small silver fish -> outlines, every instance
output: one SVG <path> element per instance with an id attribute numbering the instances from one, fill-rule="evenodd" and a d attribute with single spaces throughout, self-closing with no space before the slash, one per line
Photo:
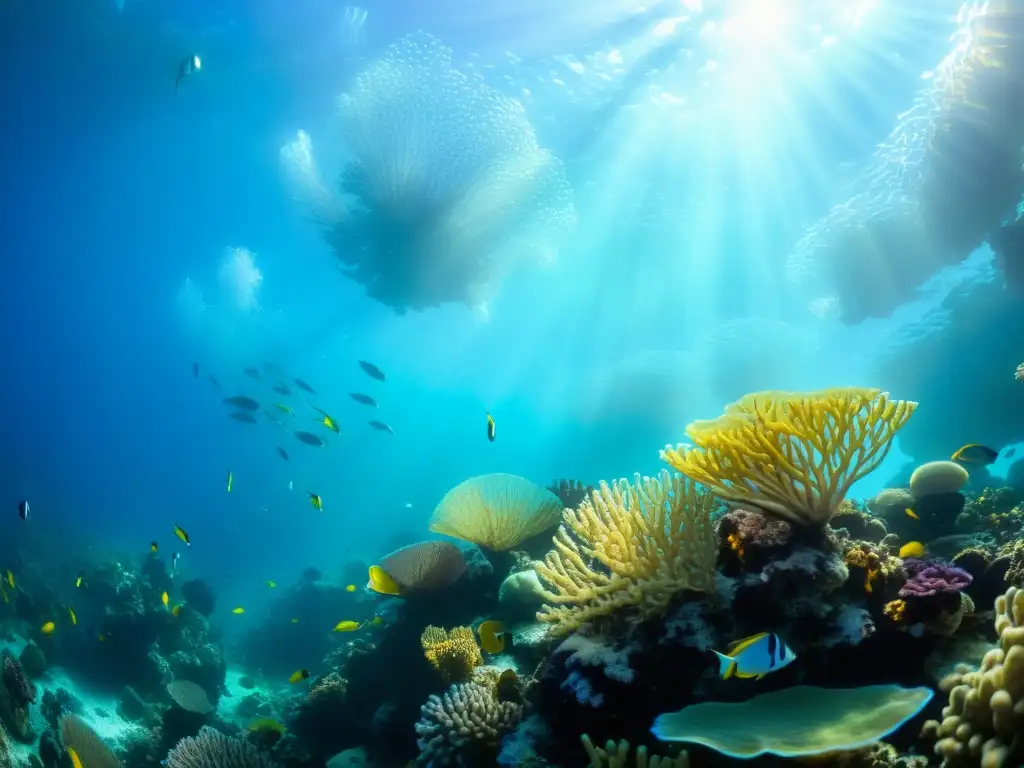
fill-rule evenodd
<path id="1" fill-rule="evenodd" d="M 30 516 L 30 506 L 28 500 L 21 500 L 18 505 L 19 517 L 24 521 L 28 521 Z"/>
<path id="2" fill-rule="evenodd" d="M 202 64 L 200 57 L 194 54 L 184 59 L 179 65 L 178 72 L 175 81 L 175 92 L 177 93 L 181 83 L 186 77 L 196 74 L 201 70 Z"/>
<path id="3" fill-rule="evenodd" d="M 372 420 L 368 422 L 371 427 L 376 430 L 386 432 L 393 435 L 394 431 L 389 425 L 383 422 L 375 420 Z"/>
<path id="4" fill-rule="evenodd" d="M 171 571 L 172 575 L 177 574 L 177 566 L 180 556 L 180 552 L 174 552 L 172 556 L 171 563 Z"/>
<path id="5" fill-rule="evenodd" d="M 376 408 L 378 405 L 377 401 L 371 396 L 360 393 L 349 393 L 349 397 L 353 400 L 359 403 L 367 406 Z"/>

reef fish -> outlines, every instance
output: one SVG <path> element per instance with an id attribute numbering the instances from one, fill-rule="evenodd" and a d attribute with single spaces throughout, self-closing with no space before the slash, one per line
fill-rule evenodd
<path id="1" fill-rule="evenodd" d="M 361 393 L 349 393 L 349 397 L 353 400 L 361 404 L 371 407 L 378 407 L 378 402 L 371 396 Z"/>
<path id="2" fill-rule="evenodd" d="M 982 465 L 983 466 L 991 464 L 995 462 L 999 454 L 996 450 L 980 444 L 967 444 L 956 450 L 951 457 L 952 461 Z"/>
<path id="3" fill-rule="evenodd" d="M 233 474 L 231 470 L 228 470 L 226 478 L 226 490 L 229 494 L 232 490 L 233 484 Z"/>
<path id="4" fill-rule="evenodd" d="M 310 501 L 311 505 L 318 511 L 323 511 L 323 505 L 322 500 L 320 496 L 314 493 L 307 491 Z"/>
<path id="5" fill-rule="evenodd" d="M 487 437 L 490 442 L 494 442 L 496 435 L 496 425 L 494 420 L 490 413 L 486 413 L 487 433 Z"/>
<path id="6" fill-rule="evenodd" d="M 250 377 L 256 380 L 260 380 L 260 372 L 257 368 L 253 367 L 247 367 L 243 368 L 243 372 Z"/>
<path id="7" fill-rule="evenodd" d="M 231 612 L 236 615 L 241 615 L 245 613 L 245 608 L 241 606 L 238 606 L 234 608 Z"/>
<path id="8" fill-rule="evenodd" d="M 289 681 L 291 684 L 295 684 L 304 680 L 308 679 L 310 676 L 310 672 L 305 669 L 300 669 L 295 672 L 289 677 Z"/>
<path id="9" fill-rule="evenodd" d="M 182 528 L 176 524 L 174 524 L 173 529 L 175 535 L 188 546 L 190 546 L 190 539 L 188 533 Z"/>
<path id="10" fill-rule="evenodd" d="M 371 427 L 376 430 L 386 432 L 393 435 L 394 431 L 392 427 L 385 423 L 380 421 L 372 420 L 368 422 Z"/>
<path id="11" fill-rule="evenodd" d="M 911 541 L 901 547 L 899 551 L 899 558 L 918 557 L 924 555 L 925 551 L 925 547 L 921 542 L 915 541 Z"/>
<path id="12" fill-rule="evenodd" d="M 56 628 L 55 622 L 49 621 L 44 623 L 40 629 L 41 633 L 44 635 L 52 635 Z"/>
<path id="13" fill-rule="evenodd" d="M 295 377 L 293 380 L 296 386 L 305 391 L 311 394 L 316 394 L 315 390 L 307 383 L 301 379 Z"/>
<path id="14" fill-rule="evenodd" d="M 724 654 L 713 650 L 720 661 L 720 677 L 725 680 L 734 677 L 743 679 L 750 678 L 760 679 L 765 675 L 785 667 L 795 659 L 795 655 L 785 642 L 775 633 L 760 633 L 738 641 L 730 645 Z"/>
<path id="15" fill-rule="evenodd" d="M 297 439 L 306 444 L 317 447 L 322 447 L 326 444 L 322 439 L 315 435 L 304 431 L 296 431 L 295 435 Z"/>
<path id="16" fill-rule="evenodd" d="M 350 620 L 344 620 L 337 623 L 333 629 L 334 632 L 350 632 L 358 630 L 361 626 L 358 622 Z"/>
<path id="17" fill-rule="evenodd" d="M 318 422 L 337 434 L 340 434 L 340 429 L 335 420 L 329 415 L 321 411 L 323 414 L 323 418 Z"/>
<path id="18" fill-rule="evenodd" d="M 250 414 L 245 412 L 235 412 L 230 414 L 230 418 L 240 422 L 253 424 L 257 423 L 256 419 Z"/>
<path id="19" fill-rule="evenodd" d="M 384 382 L 386 378 L 385 375 L 381 369 L 372 363 L 360 360 L 358 364 L 365 373 L 372 378 L 379 381 Z"/>
<path id="20" fill-rule="evenodd" d="M 187 57 L 180 62 L 175 80 L 175 93 L 177 94 L 181 83 L 184 79 L 197 73 L 201 70 L 202 64 L 200 57 L 194 54 Z"/>
<path id="21" fill-rule="evenodd" d="M 288 461 L 290 460 L 287 452 L 282 447 L 278 446 L 277 451 L 283 460 Z"/>
<path id="22" fill-rule="evenodd" d="M 180 557 L 180 553 L 174 552 L 172 556 L 171 563 L 171 574 L 173 575 L 177 573 L 177 567 L 178 561 Z"/>
<path id="23" fill-rule="evenodd" d="M 28 520 L 30 516 L 30 506 L 28 500 L 21 500 L 18 505 L 18 511 L 20 519 L 24 521 Z"/>
<path id="24" fill-rule="evenodd" d="M 291 390 L 285 385 L 280 383 L 272 387 L 272 390 L 276 393 L 286 396 L 291 395 Z"/>
<path id="25" fill-rule="evenodd" d="M 493 620 L 488 620 L 483 622 L 478 626 L 477 631 L 480 641 L 481 648 L 487 653 L 492 655 L 501 653 L 505 647 L 505 627 L 503 621 Z"/>
<path id="26" fill-rule="evenodd" d="M 246 396 L 238 395 L 223 399 L 224 402 L 234 407 L 247 411 L 256 411 L 260 407 L 258 402 Z"/>

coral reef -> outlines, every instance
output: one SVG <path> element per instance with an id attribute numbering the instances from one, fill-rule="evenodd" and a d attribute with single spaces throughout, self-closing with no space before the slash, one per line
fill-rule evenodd
<path id="1" fill-rule="evenodd" d="M 273 759 L 247 742 L 227 736 L 209 727 L 203 727 L 196 736 L 182 739 L 168 754 L 166 760 L 167 768 L 277 768 Z"/>
<path id="2" fill-rule="evenodd" d="M 464 682 L 470 679 L 475 668 L 483 664 L 483 658 L 472 629 L 468 627 L 457 627 L 449 631 L 433 626 L 429 626 L 424 629 L 420 640 L 426 658 L 445 683 Z"/>
<path id="3" fill-rule="evenodd" d="M 498 702 L 485 687 L 471 682 L 452 685 L 444 695 L 432 695 L 422 707 L 421 717 L 416 726 L 420 751 L 419 764 L 440 768 L 462 766 L 468 768 L 486 764 L 495 757 L 502 736 L 515 729 L 522 715 L 522 706 L 512 702 Z"/>

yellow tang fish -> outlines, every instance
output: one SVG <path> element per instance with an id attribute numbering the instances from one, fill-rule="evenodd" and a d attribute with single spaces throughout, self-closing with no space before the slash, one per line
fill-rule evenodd
<path id="1" fill-rule="evenodd" d="M 355 584 L 348 584 L 345 588 L 346 591 L 350 593 L 354 592 L 358 589 L 357 588 Z"/>
<path id="2" fill-rule="evenodd" d="M 487 437 L 490 442 L 494 442 L 496 435 L 496 427 L 495 422 L 490 413 L 486 413 L 487 425 Z"/>
<path id="3" fill-rule="evenodd" d="M 321 422 L 322 424 L 334 432 L 340 435 L 340 429 L 335 421 L 328 415 L 324 414 L 323 418 Z"/>
<path id="4" fill-rule="evenodd" d="M 914 510 L 908 507 L 904 511 L 906 515 L 912 519 L 916 520 L 920 519 L 918 515 L 914 512 Z"/>
<path id="5" fill-rule="evenodd" d="M 77 625 L 77 617 L 75 613 L 71 607 L 68 607 L 68 612 L 70 620 L 73 625 Z"/>
<path id="6" fill-rule="evenodd" d="M 339 621 L 335 626 L 332 631 L 337 632 L 349 632 L 358 630 L 361 625 L 357 622 L 350 620 Z"/>
<path id="7" fill-rule="evenodd" d="M 241 606 L 239 606 L 232 609 L 232 613 L 238 615 L 244 614 L 245 612 L 245 608 Z"/>
<path id="8" fill-rule="evenodd" d="M 401 595 L 402 591 L 400 586 L 384 569 L 377 565 L 369 566 L 369 580 L 367 584 L 367 588 L 380 594 L 395 596 Z"/>
<path id="9" fill-rule="evenodd" d="M 39 629 L 43 635 L 52 635 L 56 628 L 56 624 L 52 621 L 48 621 Z"/>
<path id="10" fill-rule="evenodd" d="M 83 768 L 83 764 L 75 749 L 71 747 L 67 747 L 66 751 L 71 760 L 73 768 Z"/>
<path id="11" fill-rule="evenodd" d="M 164 607 L 168 607 L 169 601 L 169 595 L 165 590 L 161 595 L 161 602 Z"/>
<path id="12" fill-rule="evenodd" d="M 318 511 L 323 511 L 323 505 L 321 497 L 318 495 L 307 491 L 310 498 L 310 502 L 313 507 Z"/>
<path id="13" fill-rule="evenodd" d="M 899 551 L 899 558 L 918 557 L 925 553 L 925 547 L 921 542 L 915 541 L 911 541 L 901 547 Z"/>
<path id="14" fill-rule="evenodd" d="M 15 583 L 15 578 L 11 570 L 9 568 L 6 572 L 7 582 L 11 588 L 15 588 L 16 584 Z"/>
<path id="15" fill-rule="evenodd" d="M 232 489 L 233 483 L 233 473 L 229 470 L 227 473 L 226 484 L 226 488 L 228 493 L 230 493 Z"/>
<path id="16" fill-rule="evenodd" d="M 295 672 L 289 677 L 289 681 L 291 684 L 295 684 L 307 679 L 310 677 L 310 672 L 305 669 L 300 669 Z"/>
<path id="17" fill-rule="evenodd" d="M 488 654 L 497 654 L 503 652 L 505 645 L 505 627 L 503 622 L 494 620 L 489 620 L 481 623 L 477 629 L 481 647 Z"/>
<path id="18" fill-rule="evenodd" d="M 190 539 L 188 533 L 182 528 L 176 524 L 174 524 L 173 529 L 175 535 L 188 546 L 190 546 Z"/>
<path id="19" fill-rule="evenodd" d="M 277 583 L 272 580 L 268 580 L 267 582 L 267 586 L 272 589 L 276 588 L 277 587 Z"/>
<path id="20" fill-rule="evenodd" d="M 84 576 L 82 575 L 78 575 L 80 576 L 77 576 L 75 584 L 76 588 L 80 588 L 82 585 L 84 580 Z"/>

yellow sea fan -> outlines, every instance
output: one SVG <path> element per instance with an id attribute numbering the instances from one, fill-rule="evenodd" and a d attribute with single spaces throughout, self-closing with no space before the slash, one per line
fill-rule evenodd
<path id="1" fill-rule="evenodd" d="M 887 455 L 896 432 L 903 427 L 917 407 L 917 402 L 893 400 L 878 389 L 850 387 L 807 393 L 763 392 L 749 395 L 730 405 L 719 419 L 692 423 L 686 430 L 694 446 L 666 446 L 660 457 L 679 472 L 704 485 L 726 501 L 756 507 L 798 524 L 824 524 L 832 517 L 851 485 L 878 467 Z"/>
<path id="2" fill-rule="evenodd" d="M 662 613 L 675 595 L 684 590 L 709 592 L 713 590 L 717 548 L 710 516 L 715 499 L 681 476 L 662 471 L 657 478 L 634 476 L 634 482 L 603 483 L 575 510 L 567 509 L 553 542 L 555 549 L 535 566 L 539 578 L 551 587 L 542 593 L 546 604 L 536 617 L 539 621 L 552 623 L 555 635 L 570 632 L 582 624 L 624 608 L 632 608 L 641 619 Z"/>
<path id="3" fill-rule="evenodd" d="M 542 533 L 557 524 L 563 508 L 561 501 L 551 492 L 519 476 L 500 473 L 472 477 L 447 492 L 434 511 L 429 526 L 431 531 L 467 541 L 494 551 L 504 551 L 516 546 L 528 538 Z"/>
<path id="4" fill-rule="evenodd" d="M 439 673 L 445 683 L 465 682 L 471 678 L 476 667 L 483 665 L 483 658 L 472 629 L 466 626 L 456 627 L 450 631 L 431 625 L 426 627 L 421 636 L 421 646 L 428 661 Z"/>

